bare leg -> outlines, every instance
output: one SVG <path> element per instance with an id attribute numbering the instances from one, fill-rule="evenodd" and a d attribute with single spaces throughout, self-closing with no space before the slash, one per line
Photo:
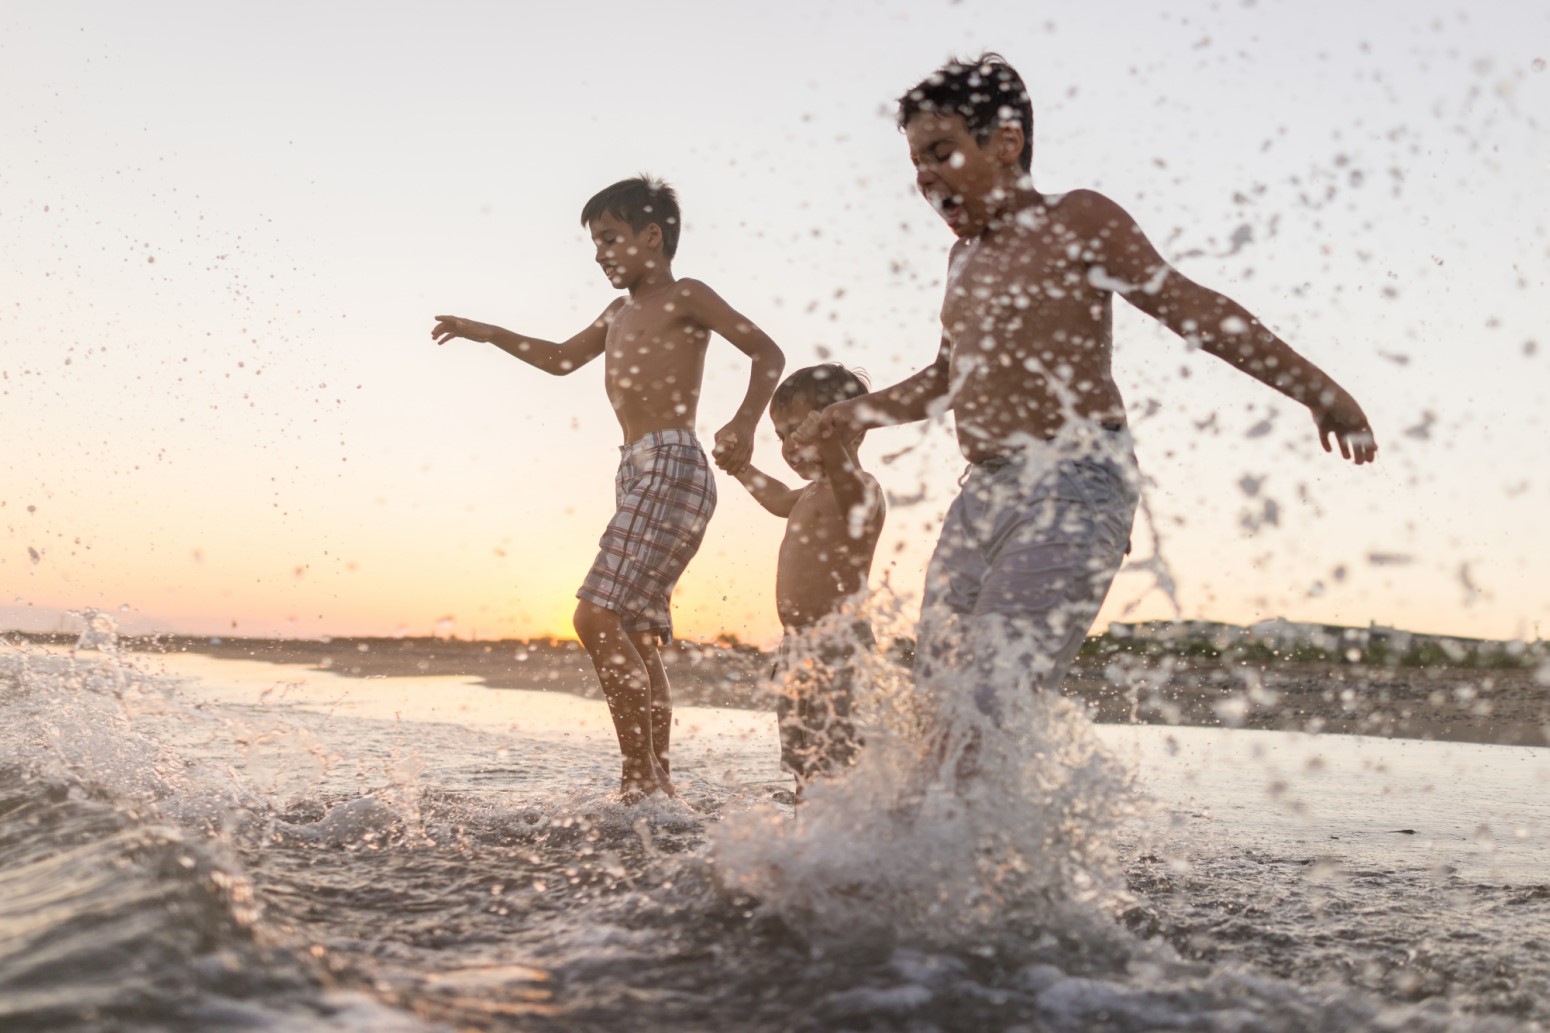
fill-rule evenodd
<path id="1" fill-rule="evenodd" d="M 578 605 L 574 618 L 574 626 L 592 661 L 608 704 L 623 758 L 623 767 L 620 790 L 625 795 L 647 795 L 660 790 L 672 795 L 672 786 L 656 760 L 652 744 L 651 677 L 649 668 L 631 637 L 623 631 L 618 614 L 583 600 Z"/>
<path id="2" fill-rule="evenodd" d="M 670 775 L 670 745 L 672 714 L 670 684 L 657 645 L 655 633 L 647 632 L 635 635 L 634 642 L 648 674 L 650 730 L 653 753 L 664 777 Z M 666 786 L 667 791 L 672 795 L 672 787 Z"/>

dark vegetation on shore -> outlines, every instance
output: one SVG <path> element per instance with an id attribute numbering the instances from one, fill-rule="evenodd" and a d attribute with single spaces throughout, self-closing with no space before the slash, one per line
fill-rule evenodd
<path id="1" fill-rule="evenodd" d="M 1063 687 L 1066 694 L 1085 701 L 1098 722 L 1219 726 L 1550 746 L 1550 651 L 1542 644 L 1497 643 L 1462 645 L 1448 641 L 1412 639 L 1402 651 L 1380 640 L 1360 650 L 1305 644 L 1278 646 L 1254 640 L 1220 644 L 1192 639 L 1119 638 L 1106 634 L 1089 638 Z M 309 640 L 160 635 L 120 638 L 120 650 L 150 653 L 196 653 L 222 659 L 301 665 L 350 677 L 468 677 L 492 687 L 549 690 L 601 698 L 587 655 L 576 641 L 553 639 L 482 641 L 435 637 L 370 637 Z M 771 656 L 727 634 L 710 643 L 676 642 L 662 652 L 678 704 L 764 709 L 773 707 L 763 685 L 771 667 Z M 0 642 L 68 648 L 77 644 L 75 635 L 11 632 L 0 635 Z M 908 666 L 911 642 L 896 639 L 891 655 Z"/>

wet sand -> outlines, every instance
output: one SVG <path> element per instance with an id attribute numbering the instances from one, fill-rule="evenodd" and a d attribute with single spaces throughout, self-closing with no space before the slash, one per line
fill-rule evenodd
<path id="1" fill-rule="evenodd" d="M 1081 658 L 1065 682 L 1064 691 L 1087 702 L 1099 723 L 1169 724 L 1351 734 L 1510 745 L 1550 746 L 1550 686 L 1534 668 L 1394 667 L 1323 663 L 1241 663 L 1194 659 Z M 428 638 L 343 638 L 324 641 L 187 637 L 125 640 L 124 648 L 148 652 L 190 652 L 221 658 L 299 665 L 354 677 L 456 676 L 477 679 L 492 688 L 544 689 L 602 698 L 586 652 L 575 641 L 470 641 Z M 750 646 L 677 642 L 662 653 L 677 704 L 771 710 L 763 685 L 771 666 L 771 656 Z M 8 633 L 3 639 L 69 647 L 75 637 Z"/>

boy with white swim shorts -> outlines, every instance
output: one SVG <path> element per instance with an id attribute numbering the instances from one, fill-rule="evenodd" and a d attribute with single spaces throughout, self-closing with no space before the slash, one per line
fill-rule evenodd
<path id="1" fill-rule="evenodd" d="M 1011 686 L 1057 689 L 1123 560 L 1139 495 L 1139 477 L 1126 428 L 1126 410 L 1111 371 L 1113 298 L 1118 295 L 1200 348 L 1309 408 L 1326 452 L 1332 435 L 1343 456 L 1360 464 L 1374 461 L 1377 445 L 1365 414 L 1349 393 L 1229 298 L 1191 281 L 1166 263 L 1123 208 L 1092 190 L 1050 195 L 1036 191 L 1031 180 L 1032 105 L 1022 79 L 1002 57 L 988 53 L 969 61 L 953 60 L 910 90 L 898 101 L 898 124 L 907 138 L 919 190 L 957 236 L 948 265 L 940 345 L 931 365 L 897 384 L 826 408 L 818 432 L 848 439 L 861 429 L 900 424 L 952 410 L 960 449 L 969 464 L 929 565 L 917 641 L 917 682 L 930 691 L 972 689 L 979 713 L 998 721 L 996 694 Z"/>
<path id="2" fill-rule="evenodd" d="M 669 742 L 672 719 L 670 689 L 657 647 L 671 639 L 670 598 L 677 580 L 700 546 L 717 497 L 709 466 L 694 433 L 706 349 L 712 332 L 720 335 L 751 359 L 749 387 L 734 417 L 714 436 L 717 460 L 742 466 L 750 456 L 756 424 L 780 377 L 785 359 L 772 340 L 701 281 L 675 278 L 671 268 L 682 220 L 675 194 L 665 183 L 648 177 L 634 177 L 608 187 L 586 202 L 580 218 L 594 241 L 597 262 L 613 286 L 628 293 L 610 304 L 590 326 L 559 345 L 455 316 L 438 316 L 432 335 L 439 344 L 457 337 L 490 344 L 550 374 L 566 375 L 603 355 L 606 391 L 621 425 L 624 443 L 616 481 L 617 510 L 600 541 L 599 552 L 579 592 L 573 626 L 589 654 L 607 700 L 623 758 L 620 793 L 629 802 L 659 791 L 671 796 Z"/>

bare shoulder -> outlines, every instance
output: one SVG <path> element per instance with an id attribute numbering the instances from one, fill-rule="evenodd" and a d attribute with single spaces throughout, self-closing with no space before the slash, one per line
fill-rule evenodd
<path id="1" fill-rule="evenodd" d="M 1096 236 L 1103 231 L 1133 225 L 1133 221 L 1129 215 L 1119 204 L 1100 192 L 1083 188 L 1060 194 L 1046 195 L 1045 201 L 1047 208 L 1075 232 Z"/>
<path id="2" fill-rule="evenodd" d="M 712 299 L 720 299 L 715 291 L 703 281 L 695 278 L 680 278 L 674 282 L 674 293 L 679 297 L 690 303 Z"/>
<path id="3" fill-rule="evenodd" d="M 680 315 L 700 324 L 713 324 L 727 307 L 726 302 L 704 281 L 692 278 L 682 278 L 674 281 L 672 294 L 673 302 Z"/>
<path id="4" fill-rule="evenodd" d="M 855 480 L 861 484 L 861 495 L 865 502 L 870 517 L 886 511 L 886 499 L 881 485 L 877 478 L 867 471 L 857 467 L 854 474 Z M 832 481 L 826 485 L 826 492 L 832 499 L 837 495 Z"/>

